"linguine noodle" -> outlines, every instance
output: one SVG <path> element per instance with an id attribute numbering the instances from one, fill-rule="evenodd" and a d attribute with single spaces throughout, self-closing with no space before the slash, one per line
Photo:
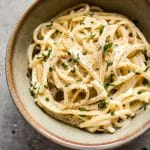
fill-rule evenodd
<path id="1" fill-rule="evenodd" d="M 74 126 L 88 130 L 90 132 L 97 132 L 95 131 L 114 133 L 117 128 L 121 128 L 127 125 L 140 109 L 146 109 L 146 105 L 150 103 L 150 91 L 149 86 L 150 74 L 149 57 L 150 47 L 148 42 L 138 28 L 127 18 L 121 15 L 113 13 L 106 13 L 100 8 L 96 6 L 90 6 L 84 3 L 78 5 L 63 12 L 48 22 L 40 24 L 35 30 L 33 34 L 33 38 L 34 42 L 29 46 L 28 53 L 29 68 L 32 70 L 31 83 L 31 91 L 37 104 L 48 113 L 56 118 Z"/>

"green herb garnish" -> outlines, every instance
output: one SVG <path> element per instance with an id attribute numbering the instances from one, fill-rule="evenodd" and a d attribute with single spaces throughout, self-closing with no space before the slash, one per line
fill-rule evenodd
<path id="1" fill-rule="evenodd" d="M 79 62 L 80 59 L 79 54 L 78 52 L 77 57 L 78 58 L 74 59 L 75 62 Z"/>
<path id="2" fill-rule="evenodd" d="M 54 32 L 59 33 L 59 30 L 55 29 L 57 30 Z"/>
<path id="3" fill-rule="evenodd" d="M 142 109 L 144 109 L 144 112 L 147 108 L 147 105 L 149 104 L 145 103 L 140 107 L 140 111 Z"/>
<path id="4" fill-rule="evenodd" d="M 68 69 L 68 65 L 64 63 L 62 63 L 62 67 L 66 70 Z"/>
<path id="5" fill-rule="evenodd" d="M 81 20 L 80 21 L 80 25 L 84 25 L 84 19 L 83 19 Z"/>
<path id="6" fill-rule="evenodd" d="M 65 87 L 69 86 L 69 84 L 66 84 Z"/>
<path id="7" fill-rule="evenodd" d="M 70 62 L 72 61 L 72 58 L 71 58 L 67 61 Z"/>
<path id="8" fill-rule="evenodd" d="M 75 68 L 73 68 L 72 70 L 71 68 L 71 73 L 75 73 Z"/>
<path id="9" fill-rule="evenodd" d="M 41 55 L 43 56 L 41 57 L 40 56 L 37 58 L 42 58 L 45 62 L 49 57 L 52 51 L 52 49 L 48 49 L 50 50 L 43 51 Z"/>
<path id="10" fill-rule="evenodd" d="M 67 53 L 70 57 L 71 55 L 71 54 L 68 50 Z"/>
<path id="11" fill-rule="evenodd" d="M 32 96 L 36 98 L 39 93 L 40 87 L 40 85 L 36 82 L 32 83 L 31 81 L 31 85 L 30 90 Z"/>
<path id="12" fill-rule="evenodd" d="M 85 36 L 84 35 L 83 40 L 87 39 L 87 36 Z"/>
<path id="13" fill-rule="evenodd" d="M 116 47 L 119 45 L 117 44 L 113 45 Z"/>
<path id="14" fill-rule="evenodd" d="M 107 107 L 108 104 L 109 103 L 105 101 L 107 100 L 101 100 L 98 105 L 98 109 L 101 109 L 99 110 L 104 109 Z"/>
<path id="15" fill-rule="evenodd" d="M 116 75 L 112 74 L 105 80 L 104 88 L 105 87 L 106 90 L 109 86 L 113 86 L 115 85 L 111 83 L 114 81 L 115 76 Z"/>
<path id="16" fill-rule="evenodd" d="M 91 21 L 91 25 L 92 24 L 95 22 Z"/>
<path id="17" fill-rule="evenodd" d="M 141 94 L 142 92 L 143 91 L 138 91 L 137 94 Z"/>
<path id="18" fill-rule="evenodd" d="M 142 73 L 136 72 L 135 73 L 136 75 L 140 75 Z"/>
<path id="19" fill-rule="evenodd" d="M 103 52 L 105 55 L 108 51 L 109 53 L 109 50 L 112 48 L 113 44 L 114 43 L 108 43 L 104 45 Z"/>
<path id="20" fill-rule="evenodd" d="M 110 112 L 112 117 L 113 116 L 115 115 L 115 111 L 114 110 Z"/>
<path id="21" fill-rule="evenodd" d="M 91 32 L 90 34 L 90 38 L 92 39 L 97 35 L 95 33 Z"/>
<path id="22" fill-rule="evenodd" d="M 44 85 L 44 88 L 48 89 L 48 85 Z"/>
<path id="23" fill-rule="evenodd" d="M 48 103 L 49 99 L 48 96 L 47 98 L 46 96 L 45 101 L 47 101 Z"/>
<path id="24" fill-rule="evenodd" d="M 147 67 L 147 61 L 144 61 L 144 63 Z"/>
<path id="25" fill-rule="evenodd" d="M 81 111 L 87 111 L 86 108 L 82 107 L 78 109 Z"/>
<path id="26" fill-rule="evenodd" d="M 143 71 L 146 72 L 150 69 L 150 66 L 146 67 L 147 68 Z"/>
<path id="27" fill-rule="evenodd" d="M 143 80 L 143 84 L 146 85 L 150 84 L 149 83 L 149 81 L 148 80 L 144 78 Z"/>
<path id="28" fill-rule="evenodd" d="M 147 54 L 147 50 L 145 50 L 142 52 L 145 57 L 145 59 L 147 62 L 149 58 Z"/>
<path id="29" fill-rule="evenodd" d="M 86 50 L 84 53 L 83 51 L 83 55 L 87 55 L 87 54 Z"/>
<path id="30" fill-rule="evenodd" d="M 111 62 L 111 61 L 107 63 L 107 65 L 106 69 L 108 69 L 109 66 L 112 66 L 113 62 Z"/>
<path id="31" fill-rule="evenodd" d="M 105 26 L 104 25 L 100 25 L 99 29 L 100 28 L 99 34 L 100 36 L 103 32 Z"/>
<path id="32" fill-rule="evenodd" d="M 49 70 L 50 73 L 53 69 L 50 65 Z"/>

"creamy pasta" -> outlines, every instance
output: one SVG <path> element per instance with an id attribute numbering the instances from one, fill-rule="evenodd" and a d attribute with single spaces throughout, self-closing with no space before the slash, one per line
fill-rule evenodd
<path id="1" fill-rule="evenodd" d="M 150 47 L 148 42 L 138 28 L 128 19 L 124 16 L 113 13 L 107 13 L 97 6 L 90 6 L 87 4 L 83 3 L 66 10 L 48 22 L 40 24 L 35 30 L 33 34 L 33 43 L 31 43 L 28 49 L 28 57 L 29 67 L 32 71 L 31 80 L 31 87 L 30 89 L 36 103 L 48 113 L 56 118 L 74 126 L 88 130 L 90 132 L 103 132 L 114 133 L 119 128 L 125 127 L 137 113 L 140 110 L 145 110 L 150 101 L 150 91 L 149 87 L 150 75 L 149 65 Z"/>

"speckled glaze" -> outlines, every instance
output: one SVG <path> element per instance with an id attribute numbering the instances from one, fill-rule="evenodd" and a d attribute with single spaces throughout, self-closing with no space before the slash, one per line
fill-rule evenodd
<path id="1" fill-rule="evenodd" d="M 29 80 L 26 76 L 27 70 L 27 49 L 32 40 L 33 31 L 39 24 L 47 21 L 51 19 L 51 18 L 65 9 L 74 5 L 81 2 L 87 2 L 87 3 L 101 6 L 104 10 L 112 12 L 117 12 L 123 14 L 136 21 L 137 25 L 142 31 L 148 40 L 150 41 L 150 19 L 149 21 L 150 13 L 150 0 L 128 0 L 124 1 L 120 0 L 75 0 L 38 0 L 32 4 L 17 23 L 11 36 L 8 44 L 6 58 L 6 74 L 9 88 L 14 102 L 21 113 L 28 122 L 34 128 L 44 136 L 53 141 L 64 146 L 77 149 L 95 150 L 96 149 L 109 149 L 117 147 L 122 145 L 134 139 L 140 135 L 147 130 L 150 126 L 150 109 L 138 114 L 132 121 L 129 125 L 124 128 L 120 129 L 114 134 L 102 134 L 98 133 L 94 134 L 91 134 L 87 132 L 70 126 L 58 121 L 54 118 L 50 117 L 39 108 L 33 101 L 33 99 L 30 95 L 29 88 L 30 84 Z"/>

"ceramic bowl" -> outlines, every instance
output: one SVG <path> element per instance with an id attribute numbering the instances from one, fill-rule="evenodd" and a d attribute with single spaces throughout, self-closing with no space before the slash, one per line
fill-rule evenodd
<path id="1" fill-rule="evenodd" d="M 81 2 L 85 2 L 87 3 L 101 6 L 104 10 L 112 12 L 117 12 L 123 14 L 127 16 L 136 22 L 138 27 L 140 28 L 148 40 L 150 41 L 150 19 L 149 21 L 150 13 L 150 1 L 146 0 L 124 0 L 126 1 L 118 0 L 66 0 L 37 0 L 28 8 L 19 21 L 16 25 L 12 34 L 10 38 L 7 50 L 6 59 L 6 74 L 9 88 L 14 102 L 21 113 L 31 126 L 44 136 L 53 141 L 64 146 L 77 149 L 95 150 L 96 149 L 108 149 L 116 147 L 126 143 L 139 136 L 150 127 L 150 110 L 148 109 L 137 115 L 132 121 L 129 125 L 124 128 L 120 129 L 114 134 L 103 134 L 99 133 L 93 134 L 87 132 L 70 126 L 59 121 L 49 116 L 40 109 L 34 102 L 29 92 L 30 82 L 26 75 L 27 71 L 27 49 L 29 45 L 32 41 L 32 37 L 33 31 L 38 25 L 49 20 L 54 16 L 61 12 L 65 9 L 74 5 Z"/>

